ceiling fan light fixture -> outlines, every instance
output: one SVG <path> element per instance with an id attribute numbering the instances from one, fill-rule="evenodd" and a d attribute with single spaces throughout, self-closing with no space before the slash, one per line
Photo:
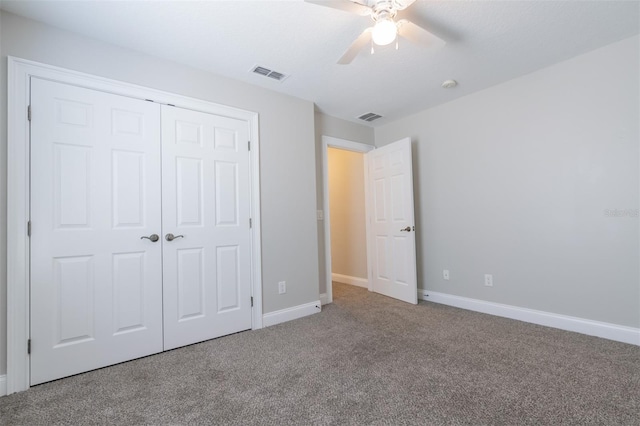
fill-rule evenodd
<path id="1" fill-rule="evenodd" d="M 375 44 L 381 46 L 387 45 L 391 43 L 396 39 L 397 35 L 397 27 L 395 23 L 392 19 L 388 18 L 384 18 L 377 21 L 374 26 L 372 32 L 372 39 Z"/>

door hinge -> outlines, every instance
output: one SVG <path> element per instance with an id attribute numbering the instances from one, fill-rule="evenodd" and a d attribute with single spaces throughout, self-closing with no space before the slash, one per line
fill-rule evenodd
<path id="1" fill-rule="evenodd" d="M 27 115 L 28 121 L 31 121 L 31 105 L 28 105 L 27 111 Z"/>
<path id="2" fill-rule="evenodd" d="M 254 306 L 253 297 L 251 297 L 251 307 L 253 307 Z"/>
<path id="3" fill-rule="evenodd" d="M 28 221 L 27 226 L 27 234 L 29 238 L 31 235 L 31 223 L 32 222 Z"/>
<path id="4" fill-rule="evenodd" d="M 252 227 L 252 218 L 249 218 L 249 225 L 251 229 Z"/>
<path id="5" fill-rule="evenodd" d="M 28 339 L 27 344 L 27 353 L 30 354 L 31 354 L 31 339 Z"/>
<path id="6" fill-rule="evenodd" d="M 248 141 L 248 149 L 250 152 L 251 148 L 251 143 L 252 142 Z"/>

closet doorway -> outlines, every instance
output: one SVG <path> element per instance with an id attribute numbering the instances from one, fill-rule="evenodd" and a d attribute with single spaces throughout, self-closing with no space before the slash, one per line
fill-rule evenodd
<path id="1" fill-rule="evenodd" d="M 7 368 L 7 394 L 19 391 L 42 382 L 239 331 L 262 328 L 258 117 L 256 113 L 16 58 L 9 58 L 9 80 L 8 209 Z"/>

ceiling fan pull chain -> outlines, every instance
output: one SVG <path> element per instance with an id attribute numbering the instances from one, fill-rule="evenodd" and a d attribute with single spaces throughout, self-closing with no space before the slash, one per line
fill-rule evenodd
<path id="1" fill-rule="evenodd" d="M 373 39 L 371 42 L 371 55 L 373 55 L 375 53 Z"/>
<path id="2" fill-rule="evenodd" d="M 399 50 L 399 42 L 398 37 L 396 37 L 396 41 L 395 48 L 397 50 Z"/>

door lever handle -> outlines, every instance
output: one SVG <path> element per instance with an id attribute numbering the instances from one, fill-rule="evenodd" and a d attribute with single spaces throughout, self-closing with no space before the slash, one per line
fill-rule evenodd
<path id="1" fill-rule="evenodd" d="M 153 234 L 149 236 L 143 236 L 139 238 L 142 239 L 148 239 L 152 242 L 157 242 L 159 240 L 159 236 L 157 234 Z"/>
<path id="2" fill-rule="evenodd" d="M 184 238 L 184 235 L 179 235 L 175 236 L 171 233 L 167 233 L 169 234 L 166 234 L 165 239 L 170 242 L 171 241 L 178 238 Z"/>
<path id="3" fill-rule="evenodd" d="M 410 226 L 407 226 L 407 227 L 400 230 L 402 232 L 411 232 L 411 230 L 412 230 Z"/>

